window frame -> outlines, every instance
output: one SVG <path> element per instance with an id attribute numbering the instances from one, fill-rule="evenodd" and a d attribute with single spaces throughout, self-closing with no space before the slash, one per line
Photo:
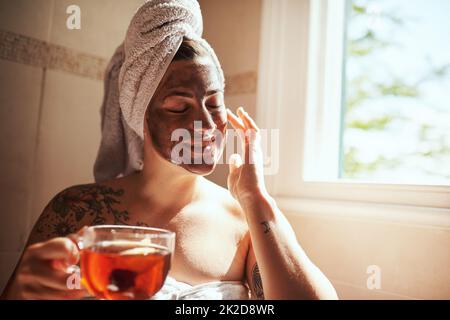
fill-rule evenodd
<path id="1" fill-rule="evenodd" d="M 279 129 L 279 174 L 266 176 L 267 187 L 281 208 L 297 214 L 312 214 L 341 215 L 346 213 L 358 217 L 373 217 L 398 221 L 450 226 L 450 186 L 381 183 L 329 178 L 338 176 L 339 167 L 330 168 L 329 161 L 321 161 L 316 159 L 332 160 L 339 165 L 342 117 L 340 110 L 342 95 L 340 91 L 343 77 L 344 65 L 334 61 L 343 61 L 345 32 L 344 19 L 348 4 L 347 0 L 263 0 L 262 5 L 258 86 L 257 93 L 257 120 L 262 128 Z M 303 138 L 293 139 L 293 134 Z M 333 101 L 339 101 L 339 109 Z"/>

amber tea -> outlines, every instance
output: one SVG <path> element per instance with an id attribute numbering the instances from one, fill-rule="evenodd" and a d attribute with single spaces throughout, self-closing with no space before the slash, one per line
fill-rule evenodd
<path id="1" fill-rule="evenodd" d="M 173 249 L 174 234 L 168 230 L 136 227 L 117 227 L 101 226 L 88 228 L 80 241 L 81 253 L 80 262 L 82 282 L 89 292 L 97 298 L 110 300 L 129 299 L 148 299 L 161 289 L 170 268 Z"/>

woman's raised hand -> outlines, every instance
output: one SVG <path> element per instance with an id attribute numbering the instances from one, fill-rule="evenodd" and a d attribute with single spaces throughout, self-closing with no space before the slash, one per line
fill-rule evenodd
<path id="1" fill-rule="evenodd" d="M 229 160 L 230 164 L 230 170 L 228 178 L 228 188 L 234 198 L 238 200 L 243 205 L 250 201 L 256 196 L 266 193 L 263 171 L 263 156 L 262 151 L 260 130 L 255 122 L 243 108 L 239 107 L 237 110 L 237 115 L 233 113 L 230 109 L 227 109 L 228 121 L 238 133 L 244 147 L 244 159 L 238 154 L 232 154 Z"/>

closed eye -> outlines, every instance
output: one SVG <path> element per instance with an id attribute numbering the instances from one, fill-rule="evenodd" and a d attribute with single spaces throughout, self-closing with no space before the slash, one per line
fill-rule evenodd
<path id="1" fill-rule="evenodd" d="M 187 107 L 185 107 L 181 109 L 167 109 L 168 112 L 176 114 L 180 114 L 185 113 L 189 108 Z"/>
<path id="2" fill-rule="evenodd" d="M 224 106 L 222 105 L 209 105 L 206 107 L 213 109 L 218 109 Z"/>

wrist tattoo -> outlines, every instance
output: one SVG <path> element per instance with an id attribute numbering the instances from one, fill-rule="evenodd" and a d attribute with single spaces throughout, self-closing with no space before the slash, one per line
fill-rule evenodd
<path id="1" fill-rule="evenodd" d="M 268 233 L 270 230 L 269 222 L 268 221 L 264 221 L 259 224 L 263 225 L 264 229 L 264 233 Z"/>

